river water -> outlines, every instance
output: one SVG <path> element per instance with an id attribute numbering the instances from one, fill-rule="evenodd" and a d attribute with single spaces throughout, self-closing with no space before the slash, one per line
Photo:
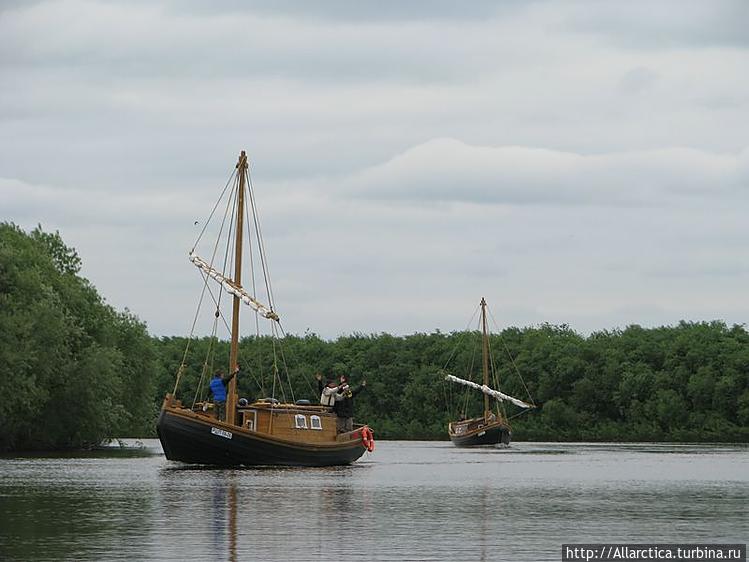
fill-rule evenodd
<path id="1" fill-rule="evenodd" d="M 504 449 L 458 449 L 444 442 L 378 442 L 376 451 L 350 466 L 331 468 L 216 469 L 188 467 L 166 461 L 156 441 L 147 441 L 141 451 L 112 451 L 62 456 L 0 457 L 0 560 L 296 560 L 435 560 L 560 561 L 562 543 L 746 543 L 749 538 L 749 447 L 737 445 L 573 444 L 515 443 Z"/>

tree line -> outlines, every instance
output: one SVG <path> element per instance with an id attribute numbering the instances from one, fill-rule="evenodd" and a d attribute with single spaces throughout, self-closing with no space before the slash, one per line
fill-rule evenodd
<path id="1" fill-rule="evenodd" d="M 13 224 L 0 223 L 0 407 L 0 449 L 51 449 L 93 445 L 108 437 L 153 437 L 156 418 L 165 393 L 174 391 L 176 373 L 182 364 L 178 396 L 186 405 L 205 398 L 209 376 L 215 369 L 228 369 L 229 343 L 208 338 L 153 337 L 134 314 L 114 310 L 80 274 L 80 257 L 55 234 L 44 233 L 40 227 L 27 234 Z M 586 337 L 565 326 L 547 325 L 506 329 L 490 336 L 493 370 L 500 390 L 524 400 L 530 395 L 538 407 L 524 413 L 507 406 L 515 439 L 540 440 L 683 441 L 749 441 L 749 334 L 744 326 L 713 321 L 652 328 L 633 327 L 597 332 Z M 332 377 L 347 373 L 355 385 L 366 379 L 367 389 L 356 398 L 356 419 L 372 426 L 380 439 L 446 439 L 446 423 L 461 414 L 474 415 L 482 410 L 482 394 L 444 381 L 445 372 L 480 382 L 480 336 L 472 332 L 435 333 L 400 336 L 385 334 L 354 334 L 329 341 L 312 334 L 274 339 L 270 337 L 245 337 L 240 343 L 239 395 L 251 399 L 273 395 L 282 400 L 318 399 L 315 372 Z"/>
<path id="2" fill-rule="evenodd" d="M 0 397 L 0 449 L 47 449 L 77 447 L 98 443 L 104 438 L 112 436 L 150 434 L 153 426 L 154 374 L 157 350 L 143 323 L 129 312 L 119 312 L 107 305 L 92 285 L 79 275 L 81 261 L 75 250 L 66 246 L 58 234 L 45 233 L 39 227 L 27 234 L 14 224 L 2 223 L 0 227 Z"/>

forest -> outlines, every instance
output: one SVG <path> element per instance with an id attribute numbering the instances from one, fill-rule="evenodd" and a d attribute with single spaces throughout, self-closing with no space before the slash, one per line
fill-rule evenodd
<path id="1" fill-rule="evenodd" d="M 177 395 L 186 404 L 205 398 L 209 374 L 216 369 L 228 369 L 229 343 L 211 338 L 153 337 L 144 323 L 129 311 L 115 311 L 80 273 L 81 259 L 60 237 L 37 228 L 27 234 L 14 224 L 1 223 L 0 234 L 0 450 L 45 450 L 94 446 L 109 437 L 154 437 L 155 423 L 165 393 L 174 391 L 177 370 L 183 365 Z M 490 336 L 494 382 L 504 392 L 525 400 L 530 397 L 538 407 L 528 411 L 507 410 L 516 440 L 553 441 L 624 441 L 749 442 L 749 334 L 744 326 L 712 321 L 648 328 L 633 325 L 583 336 L 566 326 L 547 325 L 506 329 Z M 267 337 L 245 337 L 240 344 L 240 395 L 249 399 L 272 396 L 285 400 L 317 399 L 315 373 L 332 376 L 348 373 L 354 386 L 366 380 L 366 390 L 356 397 L 356 419 L 370 424 L 379 439 L 447 439 L 446 423 L 464 412 L 470 415 L 482 409 L 482 395 L 444 381 L 445 372 L 480 382 L 481 355 L 478 332 L 437 332 L 395 336 L 387 334 L 353 334 L 330 341 L 313 334 L 289 335 L 277 340 Z"/>

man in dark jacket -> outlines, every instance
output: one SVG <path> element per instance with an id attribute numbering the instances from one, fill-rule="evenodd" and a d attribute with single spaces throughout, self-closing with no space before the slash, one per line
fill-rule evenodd
<path id="1" fill-rule="evenodd" d="M 337 416 L 337 433 L 343 433 L 353 431 L 354 397 L 362 391 L 366 386 L 366 380 L 362 381 L 361 385 L 352 390 L 348 384 L 348 378 L 345 374 L 340 377 L 340 383 L 338 389 L 338 394 L 333 409 Z"/>
<path id="2" fill-rule="evenodd" d="M 209 385 L 209 392 L 213 397 L 213 401 L 217 410 L 217 416 L 219 420 L 225 421 L 227 390 L 227 386 L 231 380 L 240 371 L 239 366 L 236 366 L 235 370 L 227 378 L 222 370 L 217 370 Z"/>

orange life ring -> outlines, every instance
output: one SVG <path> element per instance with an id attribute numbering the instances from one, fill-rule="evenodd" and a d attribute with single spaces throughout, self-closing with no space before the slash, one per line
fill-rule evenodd
<path id="1" fill-rule="evenodd" d="M 366 426 L 361 430 L 362 442 L 363 446 L 368 450 L 366 451 L 372 452 L 375 448 L 375 443 L 372 430 Z"/>

